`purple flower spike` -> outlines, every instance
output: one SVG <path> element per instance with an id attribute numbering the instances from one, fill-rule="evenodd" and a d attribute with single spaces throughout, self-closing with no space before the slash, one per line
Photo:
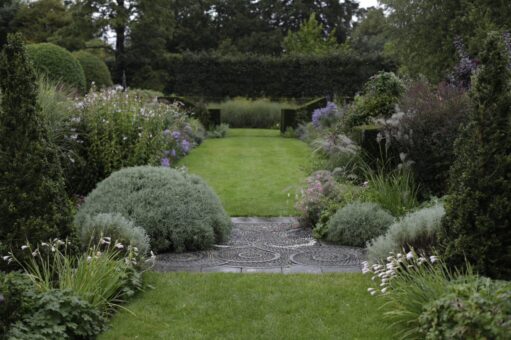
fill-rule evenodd
<path id="1" fill-rule="evenodd" d="M 190 150 L 190 144 L 185 138 L 181 143 L 181 148 L 184 154 L 187 154 Z"/>
<path id="2" fill-rule="evenodd" d="M 166 157 L 165 157 L 161 159 L 161 165 L 164 167 L 170 167 L 170 159 Z"/>
<path id="3" fill-rule="evenodd" d="M 181 135 L 180 131 L 173 131 L 172 134 L 171 134 L 174 139 L 178 140 L 181 136 Z"/>
<path id="4" fill-rule="evenodd" d="M 176 156 L 176 151 L 177 150 L 173 149 L 170 151 L 170 155 L 175 158 Z"/>

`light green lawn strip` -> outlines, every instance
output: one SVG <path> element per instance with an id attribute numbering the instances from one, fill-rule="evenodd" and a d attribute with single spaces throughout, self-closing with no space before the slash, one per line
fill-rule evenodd
<path id="1" fill-rule="evenodd" d="M 206 140 L 201 146 L 193 150 L 190 155 L 184 158 L 179 164 L 187 167 L 189 171 L 202 177 L 213 189 L 219 196 L 227 212 L 232 216 L 292 216 L 296 215 L 294 194 L 305 178 L 306 174 L 305 170 L 311 155 L 311 149 L 304 143 L 295 139 L 280 137 L 279 130 L 251 129 L 231 129 L 227 138 Z"/>
<path id="2" fill-rule="evenodd" d="M 136 315 L 121 311 L 115 316 L 110 329 L 99 339 L 320 339 L 392 339 L 379 310 L 380 300 L 369 295 L 366 290 L 371 281 L 361 274 L 292 275 L 270 274 L 253 274 L 147 273 L 146 280 L 156 288 L 145 292 L 126 307 Z"/>

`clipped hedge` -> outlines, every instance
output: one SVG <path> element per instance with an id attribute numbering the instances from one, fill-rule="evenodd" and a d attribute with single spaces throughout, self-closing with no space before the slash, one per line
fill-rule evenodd
<path id="1" fill-rule="evenodd" d="M 35 69 L 39 72 L 46 75 L 51 80 L 62 82 L 71 86 L 81 92 L 84 92 L 86 88 L 86 80 L 83 68 L 71 53 L 65 49 L 56 45 L 49 43 L 42 43 L 38 44 L 32 44 L 27 46 L 27 52 L 34 65 Z"/>
<path id="2" fill-rule="evenodd" d="M 84 71 L 86 83 L 87 92 L 90 88 L 93 81 L 97 88 L 102 88 L 112 86 L 113 84 L 110 72 L 105 62 L 96 56 L 88 52 L 84 51 L 79 51 L 72 54 L 78 61 L 82 67 Z"/>
<path id="3" fill-rule="evenodd" d="M 346 96 L 351 96 L 361 89 L 364 83 L 374 74 L 381 70 L 388 70 L 394 68 L 391 64 L 380 57 L 358 57 L 352 54 L 341 54 L 325 56 L 289 56 L 279 57 L 250 55 L 246 56 L 215 56 L 203 53 L 199 54 L 185 53 L 168 56 L 168 80 L 165 92 L 181 95 L 194 96 L 233 97 L 237 96 L 258 97 L 283 97 L 296 98 L 322 96 L 334 94 Z"/>

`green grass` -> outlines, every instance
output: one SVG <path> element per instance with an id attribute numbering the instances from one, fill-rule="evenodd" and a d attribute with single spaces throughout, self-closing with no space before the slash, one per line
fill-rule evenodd
<path id="1" fill-rule="evenodd" d="M 369 295 L 366 290 L 371 282 L 369 278 L 360 274 L 291 275 L 271 274 L 251 274 L 147 273 L 146 280 L 156 288 L 146 291 L 127 306 L 130 312 L 122 311 L 113 318 L 110 329 L 99 339 L 369 339 L 391 339 L 391 334 L 386 328 L 386 324 L 379 309 L 380 300 Z"/>
<path id="2" fill-rule="evenodd" d="M 227 212 L 232 216 L 292 216 L 297 214 L 294 205 L 294 194 L 305 178 L 307 165 L 311 155 L 310 148 L 304 143 L 296 139 L 282 138 L 277 130 L 254 129 L 231 129 L 227 138 L 206 140 L 204 144 L 192 151 L 190 155 L 184 158 L 179 164 L 187 167 L 189 171 L 202 177 L 220 197 Z"/>

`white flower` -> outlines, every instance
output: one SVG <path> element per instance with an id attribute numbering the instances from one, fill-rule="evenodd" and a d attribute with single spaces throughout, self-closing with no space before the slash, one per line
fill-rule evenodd
<path id="1" fill-rule="evenodd" d="M 4 256 L 1 258 L 5 261 L 8 261 L 10 258 L 10 256 Z"/>
<path id="2" fill-rule="evenodd" d="M 51 251 L 54 252 L 56 251 L 56 248 L 53 246 L 51 246 Z"/>
<path id="3" fill-rule="evenodd" d="M 383 294 L 387 292 L 388 288 L 389 287 L 386 287 L 382 289 L 381 292 Z"/>
<path id="4" fill-rule="evenodd" d="M 33 252 L 32 253 L 33 258 L 34 257 L 38 255 L 39 254 L 39 250 L 37 249 Z"/>
<path id="5" fill-rule="evenodd" d="M 377 292 L 376 291 L 372 291 L 370 293 L 372 296 L 376 295 Z"/>
<path id="6" fill-rule="evenodd" d="M 23 245 L 22 247 L 21 245 L 21 250 L 24 250 L 29 248 L 29 246 L 27 245 Z"/>
<path id="7" fill-rule="evenodd" d="M 124 247 L 121 243 L 117 243 L 113 246 L 118 249 L 123 249 Z"/>
<path id="8" fill-rule="evenodd" d="M 367 288 L 368 292 L 371 292 L 376 290 L 373 288 L 368 288 L 368 290 Z"/>
<path id="9" fill-rule="evenodd" d="M 407 260 L 410 260 L 414 258 L 414 255 L 412 251 L 411 251 L 407 253 L 406 256 Z"/>
<path id="10" fill-rule="evenodd" d="M 431 263 L 434 263 L 438 261 L 438 257 L 436 256 L 430 256 L 430 259 Z"/>
<path id="11" fill-rule="evenodd" d="M 89 263 L 92 259 L 92 257 L 91 256 L 87 256 L 87 260 Z"/>
<path id="12" fill-rule="evenodd" d="M 48 247 L 49 245 L 47 243 L 43 242 L 42 241 L 41 246 L 45 246 Z"/>

